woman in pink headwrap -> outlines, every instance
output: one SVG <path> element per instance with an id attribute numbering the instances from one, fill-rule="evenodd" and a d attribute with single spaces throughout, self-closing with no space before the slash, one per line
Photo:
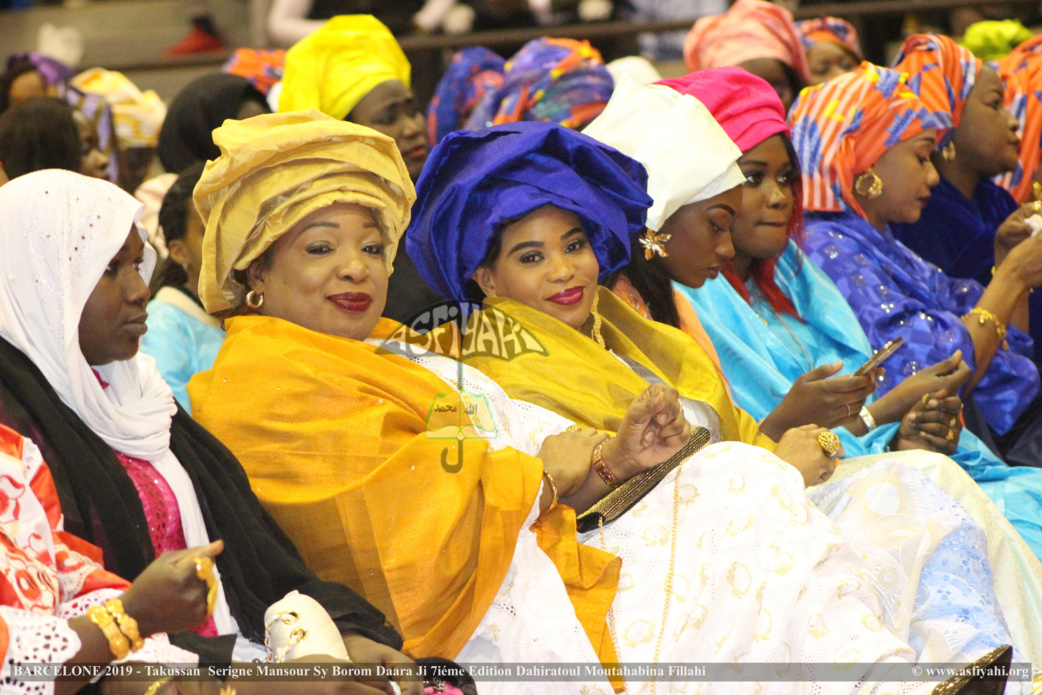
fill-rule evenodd
<path id="1" fill-rule="evenodd" d="M 856 30 L 852 24 L 840 18 L 824 16 L 818 18 L 796 22 L 795 27 L 801 39 L 807 59 L 811 79 L 809 84 L 819 84 L 856 68 L 863 58 Z"/>
<path id="2" fill-rule="evenodd" d="M 881 398 L 872 399 L 850 418 L 840 400 L 853 372 L 873 353 L 870 342 L 849 305 L 831 280 L 805 256 L 799 246 L 802 222 L 800 170 L 779 99 L 765 82 L 736 68 L 718 68 L 660 82 L 703 102 L 720 125 L 743 152 L 738 163 L 746 177 L 741 208 L 731 232 L 735 254 L 720 278 L 707 280 L 699 289 L 674 282 L 681 303 L 690 303 L 723 359 L 723 369 L 737 403 L 762 422 L 789 420 L 789 427 L 814 422 L 833 426 L 850 457 L 896 450 L 933 450 L 949 455 L 973 480 L 967 479 L 949 460 L 934 456 L 905 454 L 905 459 L 933 469 L 930 475 L 982 519 L 995 516 L 988 501 L 980 499 L 980 488 L 997 502 L 1016 530 L 1002 524 L 1019 548 L 1018 533 L 1042 556 L 1042 519 L 1039 494 L 1042 489 L 1042 470 L 1008 467 L 971 433 L 962 431 L 956 415 L 961 404 L 955 390 L 970 374 L 957 352 L 909 377 L 887 370 L 896 387 Z M 1009 542 L 996 537 L 989 545 L 1013 547 Z M 1030 620 L 1016 626 L 1022 633 L 1031 631 Z"/>
<path id="3" fill-rule="evenodd" d="M 788 10 L 764 0 L 738 0 L 726 13 L 699 19 L 685 39 L 684 56 L 687 67 L 692 71 L 715 67 L 738 66 L 765 80 L 774 88 L 786 109 L 790 107 L 802 87 L 812 81 L 801 40 L 794 26 L 792 15 Z"/>

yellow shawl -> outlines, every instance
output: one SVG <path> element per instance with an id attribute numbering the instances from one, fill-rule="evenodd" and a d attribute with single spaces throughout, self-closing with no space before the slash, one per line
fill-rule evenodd
<path id="1" fill-rule="evenodd" d="M 530 332 L 542 347 L 542 352 L 530 351 L 507 360 L 484 353 L 465 357 L 465 362 L 488 375 L 513 397 L 539 405 L 582 425 L 613 432 L 617 431 L 629 403 L 648 386 L 647 382 L 591 339 L 547 314 L 511 299 L 496 297 L 485 300 L 485 310 L 476 313 L 470 320 L 495 323 L 510 320 Z M 773 451 L 776 443 L 760 432 L 754 419 L 731 402 L 724 382 L 710 357 L 691 337 L 673 327 L 643 318 L 607 289 L 598 287 L 598 312 L 602 318 L 601 332 L 607 347 L 617 354 L 639 363 L 676 388 L 683 396 L 704 402 L 712 407 L 719 417 L 722 439 L 758 445 Z"/>
<path id="2" fill-rule="evenodd" d="M 407 360 L 366 343 L 314 332 L 279 319 L 240 315 L 227 321 L 227 335 L 213 369 L 195 376 L 189 385 L 195 417 L 239 457 L 260 500 L 297 546 L 307 565 L 323 579 L 341 582 L 355 589 L 381 610 L 405 639 L 404 651 L 413 655 L 453 657 L 462 649 L 491 604 L 510 565 L 516 541 L 541 486 L 542 461 L 512 449 L 489 451 L 486 441 L 467 440 L 460 472 L 448 473 L 441 466 L 441 453 L 448 448 L 448 460 L 456 463 L 456 442 L 427 437 L 429 413 L 455 391 L 435 374 Z M 573 511 L 563 510 L 536 524 L 541 545 L 561 572 L 577 613 L 604 662 L 616 660 L 604 625 L 617 585 L 620 561 L 608 553 L 576 544 Z M 382 319 L 373 337 L 386 337 L 401 326 Z"/>

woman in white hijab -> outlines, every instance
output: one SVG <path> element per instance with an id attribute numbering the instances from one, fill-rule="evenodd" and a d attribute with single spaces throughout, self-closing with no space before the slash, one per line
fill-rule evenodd
<path id="1" fill-rule="evenodd" d="M 147 282 L 156 258 L 137 222 L 142 205 L 115 186 L 70 172 L 51 170 L 26 175 L 0 189 L 0 422 L 38 443 L 53 472 L 68 531 L 101 547 L 107 568 L 125 578 L 135 578 L 154 557 L 167 550 L 202 545 L 221 537 L 227 548 L 215 562 L 220 585 L 212 620 L 195 634 L 179 633 L 172 640 L 206 657 L 209 663 L 266 658 L 264 613 L 269 606 L 294 589 L 317 600 L 335 620 L 352 660 L 403 665 L 406 672 L 412 662 L 396 651 L 402 642 L 376 609 L 346 587 L 318 580 L 303 564 L 292 544 L 260 507 L 239 464 L 229 452 L 178 407 L 150 357 L 138 353 L 138 342 L 145 330 Z M 339 685 L 331 683 L 279 683 L 280 693 L 300 687 L 312 693 Z M 238 691 L 261 692 L 268 685 L 242 683 Z M 417 682 L 402 682 L 405 691 L 420 693 Z M 388 689 L 386 677 L 369 684 Z"/>

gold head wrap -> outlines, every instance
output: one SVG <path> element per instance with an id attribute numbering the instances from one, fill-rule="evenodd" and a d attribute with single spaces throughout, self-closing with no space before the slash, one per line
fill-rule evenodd
<path id="1" fill-rule="evenodd" d="M 411 66 L 398 43 L 387 27 L 372 15 L 346 15 L 332 18 L 320 28 L 297 43 L 287 52 L 278 111 L 284 112 L 315 108 L 339 120 L 345 119 L 359 102 L 377 85 L 390 80 L 400 80 L 406 87 L 410 86 Z"/>
<path id="2" fill-rule="evenodd" d="M 222 156 L 208 163 L 194 193 L 194 201 L 206 225 L 199 292 L 206 311 L 213 313 L 239 307 L 246 290 L 233 276 L 233 270 L 244 270 L 273 243 L 306 216 L 337 203 L 356 203 L 372 210 L 386 244 L 386 263 L 389 273 L 399 240 L 409 222 L 415 191 L 408 172 L 393 139 L 362 126 L 338 120 L 314 111 L 259 116 L 242 121 L 229 120 L 212 134 Z"/>

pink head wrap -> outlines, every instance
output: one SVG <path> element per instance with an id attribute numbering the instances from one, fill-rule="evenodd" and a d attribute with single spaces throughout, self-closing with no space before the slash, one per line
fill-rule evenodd
<path id="1" fill-rule="evenodd" d="M 805 83 L 810 81 L 809 68 L 800 37 L 796 31 L 791 13 L 782 7 L 763 0 L 738 0 L 726 13 L 700 18 L 684 40 L 684 56 L 687 67 L 693 71 L 707 68 L 737 65 L 745 61 L 758 58 L 773 58 L 793 68 Z"/>
<path id="2" fill-rule="evenodd" d="M 739 67 L 718 67 L 692 73 L 680 78 L 662 80 L 654 84 L 667 86 L 680 93 L 694 97 L 704 104 L 727 134 L 742 152 L 746 152 L 775 134 L 790 133 L 784 108 L 775 90 L 764 80 Z"/>

